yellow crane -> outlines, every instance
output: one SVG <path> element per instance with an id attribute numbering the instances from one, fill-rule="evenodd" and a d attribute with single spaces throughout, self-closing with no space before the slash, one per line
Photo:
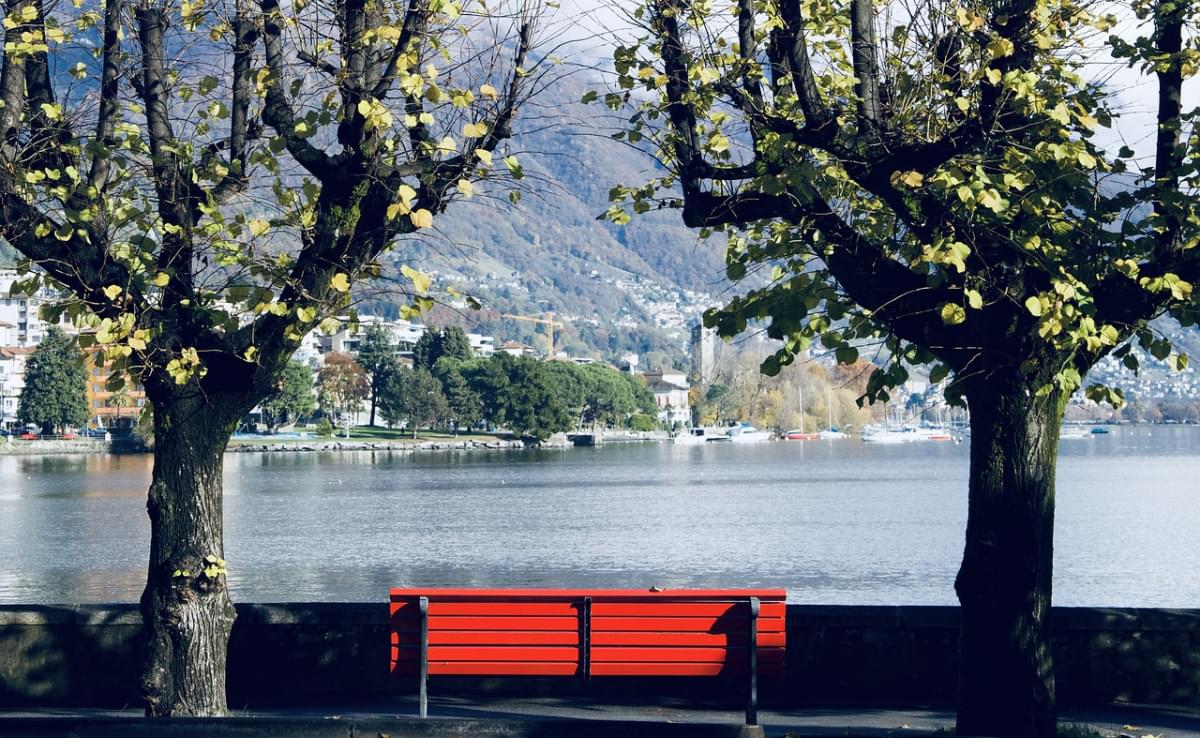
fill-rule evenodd
<path id="1" fill-rule="evenodd" d="M 555 355 L 554 348 L 554 333 L 556 325 L 560 330 L 564 323 L 553 320 L 553 313 L 545 313 L 543 317 L 528 316 L 511 314 L 501 314 L 501 317 L 540 324 L 546 326 L 546 342 L 547 348 L 546 357 L 551 358 Z"/>

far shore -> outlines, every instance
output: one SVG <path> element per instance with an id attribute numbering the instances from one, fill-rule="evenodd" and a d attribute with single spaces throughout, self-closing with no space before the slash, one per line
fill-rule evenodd
<path id="1" fill-rule="evenodd" d="M 458 435 L 431 432 L 419 435 L 415 440 L 411 435 L 388 429 L 363 426 L 355 429 L 348 438 L 310 434 L 250 435 L 235 435 L 228 444 L 226 453 L 274 453 L 371 451 L 395 452 L 462 451 L 506 451 L 533 448 L 563 448 L 572 446 L 566 434 L 559 434 L 536 445 L 507 434 L 501 435 L 478 433 Z M 151 449 L 139 446 L 114 449 L 109 442 L 100 439 L 0 441 L 0 456 L 70 455 L 115 453 L 121 455 L 150 453 Z M 668 439 L 665 433 L 636 433 L 625 431 L 607 431 L 604 438 L 609 442 L 660 441 Z"/>

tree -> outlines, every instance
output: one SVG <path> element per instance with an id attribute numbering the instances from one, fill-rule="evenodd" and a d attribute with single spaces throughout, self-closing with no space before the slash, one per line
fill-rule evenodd
<path id="1" fill-rule="evenodd" d="M 482 401 L 476 392 L 472 389 L 460 370 L 461 362 L 449 362 L 444 357 L 435 368 L 439 370 L 436 375 L 442 386 L 447 405 L 447 412 L 456 436 L 459 427 L 471 428 L 481 419 L 482 409 Z"/>
<path id="2" fill-rule="evenodd" d="M 358 349 L 358 362 L 367 373 L 370 379 L 370 401 L 371 405 L 369 425 L 374 426 L 377 402 L 388 377 L 398 366 L 395 351 L 391 343 L 392 337 L 387 328 L 375 322 L 368 327 Z"/>
<path id="3" fill-rule="evenodd" d="M 432 372 L 438 361 L 444 357 L 448 357 L 464 361 L 471 358 L 472 352 L 469 340 L 463 330 L 455 325 L 440 329 L 429 328 L 423 333 L 414 346 L 413 353 L 414 368 L 422 368 Z"/>
<path id="4" fill-rule="evenodd" d="M 274 390 L 259 404 L 269 428 L 273 430 L 284 423 L 293 422 L 312 412 L 314 408 L 313 381 L 313 371 L 303 363 L 293 360 L 288 362 Z"/>
<path id="5" fill-rule="evenodd" d="M 120 373 L 130 371 L 143 385 L 154 408 L 155 462 L 149 494 L 151 548 L 142 608 L 147 644 L 140 685 L 149 715 L 224 715 L 226 647 L 235 614 L 226 586 L 221 517 L 222 453 L 238 420 L 268 394 L 305 334 L 348 309 L 352 284 L 381 272 L 379 257 L 399 239 L 414 237 L 459 197 L 470 197 L 478 180 L 522 177 L 520 162 L 506 148 L 517 109 L 545 80 L 550 65 L 530 57 L 538 11 L 533 3 L 491 4 L 482 9 L 433 0 L 327 1 L 282 4 L 277 0 L 214 0 L 205 3 L 109 2 L 48 7 L 44 0 L 8 0 L 4 6 L 4 47 L 0 86 L 0 235 L 36 268 L 24 289 L 49 285 L 69 296 L 60 307 L 95 331 L 88 336 Z M 416 307 L 428 304 L 429 276 L 403 266 Z"/>
<path id="6" fill-rule="evenodd" d="M 324 356 L 325 364 L 318 373 L 318 396 L 321 407 L 345 426 L 345 432 L 347 439 L 355 415 L 361 408 L 361 402 L 370 394 L 370 383 L 363 368 L 350 355 L 337 352 L 329 352 Z"/>
<path id="7" fill-rule="evenodd" d="M 574 427 L 578 416 L 556 391 L 544 362 L 525 357 L 518 357 L 508 364 L 508 384 L 503 394 L 498 400 L 499 417 L 503 417 L 503 423 L 518 436 L 543 440 L 555 433 L 567 431 Z"/>
<path id="8" fill-rule="evenodd" d="M 26 365 L 24 386 L 19 396 L 17 415 L 22 423 L 35 423 L 43 427 L 44 433 L 61 432 L 68 427 L 81 425 L 86 422 L 89 412 L 86 396 L 87 375 L 82 354 L 75 342 L 55 325 L 48 329 L 41 342 L 29 357 Z"/>
<path id="9" fill-rule="evenodd" d="M 132 398 L 127 386 L 123 385 L 111 394 L 107 402 L 108 405 L 117 409 L 116 419 L 118 428 L 120 426 L 121 412 L 123 408 L 128 407 L 132 404 Z"/>
<path id="10" fill-rule="evenodd" d="M 685 224 L 728 237 L 728 275 L 735 280 L 759 267 L 776 267 L 775 279 L 706 314 L 704 323 L 729 337 L 759 319 L 784 346 L 762 364 L 770 375 L 818 340 L 847 365 L 856 361 L 860 342 L 883 340 L 891 358 L 867 383 L 867 399 L 887 400 L 889 388 L 906 380 L 908 364 L 933 364 L 932 381 L 952 375 L 949 392 L 969 405 L 972 432 L 966 544 L 956 586 L 962 614 L 959 734 L 1053 736 L 1056 713 L 1049 631 L 1057 438 L 1064 406 L 1095 362 L 1110 353 L 1136 368 L 1135 343 L 1181 367 L 1188 362 L 1148 322 L 1166 312 L 1190 326 L 1198 315 L 1193 283 L 1200 277 L 1197 115 L 1182 106 L 1183 80 L 1196 73 L 1198 4 L 1170 0 L 1135 1 L 1137 39 L 1121 38 L 1116 18 L 1059 0 L 988 0 L 971 4 L 939 0 L 900 13 L 868 0 L 830 2 L 649 0 L 634 15 L 645 23 L 646 38 L 614 52 L 620 90 L 604 97 L 609 107 L 634 106 L 629 139 L 653 141 L 668 173 L 649 184 L 614 189 L 613 220 L 662 206 L 680 208 Z M 1110 125 L 1116 103 L 1114 90 L 1088 80 L 1085 62 L 1097 59 L 1095 31 L 1110 32 L 1112 56 L 1138 69 L 1158 92 L 1152 162 L 1144 164 L 1130 148 L 1102 143 L 1095 129 Z M 1087 396 L 1121 404 L 1118 391 L 1093 385 Z"/>
<path id="11" fill-rule="evenodd" d="M 446 418 L 449 410 L 440 382 L 428 371 L 422 368 L 412 369 L 401 367 L 389 379 L 385 386 L 382 408 L 385 419 L 391 426 L 406 420 L 416 440 L 420 427 L 431 427 L 438 421 Z"/>

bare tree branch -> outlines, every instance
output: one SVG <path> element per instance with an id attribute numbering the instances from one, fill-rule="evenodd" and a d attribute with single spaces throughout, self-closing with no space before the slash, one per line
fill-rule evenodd
<path id="1" fill-rule="evenodd" d="M 99 110 L 94 145 L 97 149 L 92 155 L 88 183 L 99 191 L 105 189 L 111 169 L 111 162 L 108 152 L 115 145 L 113 140 L 116 124 L 120 114 L 120 104 L 118 98 L 121 69 L 122 51 L 120 47 L 121 22 L 124 0 L 108 0 L 105 6 Z"/>
<path id="2" fill-rule="evenodd" d="M 880 126 L 880 72 L 878 64 L 878 46 L 875 32 L 873 6 L 872 0 L 851 0 L 851 41 L 852 63 L 856 78 L 856 89 L 860 128 L 874 133 Z"/>

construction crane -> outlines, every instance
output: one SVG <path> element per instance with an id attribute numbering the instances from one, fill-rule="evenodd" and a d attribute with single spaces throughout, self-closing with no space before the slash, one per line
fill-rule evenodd
<path id="1" fill-rule="evenodd" d="M 543 317 L 539 317 L 510 314 L 501 314 L 501 317 L 540 324 L 546 326 L 546 340 L 547 348 L 546 357 L 551 358 L 555 355 L 554 348 L 554 332 L 556 325 L 560 330 L 564 323 L 553 320 L 553 313 L 545 313 Z"/>

